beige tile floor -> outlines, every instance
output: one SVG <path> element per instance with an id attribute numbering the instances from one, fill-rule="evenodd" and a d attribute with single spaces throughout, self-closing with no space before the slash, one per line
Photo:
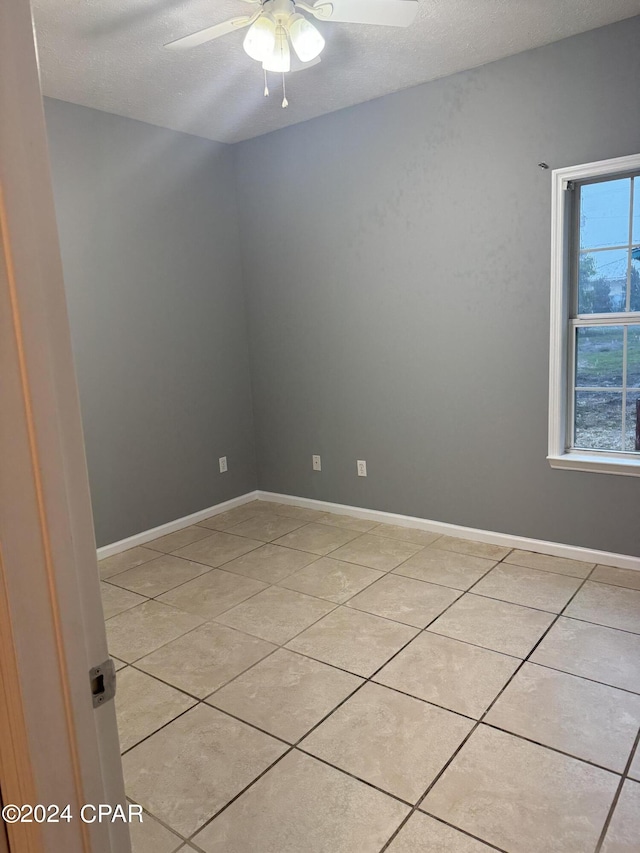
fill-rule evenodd
<path id="1" fill-rule="evenodd" d="M 105 560 L 100 565 L 109 647 L 118 667 L 117 709 L 127 796 L 145 809 L 145 823 L 132 829 L 134 853 L 479 853 L 640 853 L 640 573 L 553 557 L 278 504 L 253 502 Z"/>

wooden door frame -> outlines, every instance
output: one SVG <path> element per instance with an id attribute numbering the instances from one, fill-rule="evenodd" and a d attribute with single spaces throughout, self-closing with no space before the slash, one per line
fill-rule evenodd
<path id="1" fill-rule="evenodd" d="M 5 803 L 70 805 L 73 818 L 69 823 L 15 823 L 6 827 L 12 853 L 129 853 L 127 825 L 82 822 L 78 813 L 82 803 L 125 803 L 113 701 L 94 711 L 88 672 L 107 658 L 85 456 L 58 241 L 31 11 L 28 0 L 2 0 L 0 7 L 0 782 Z"/>
<path id="2" fill-rule="evenodd" d="M 4 824 L 0 821 L 0 853 L 10 853 L 8 843 L 9 845 L 8 838 Z M 0 788 L 0 808 L 3 804 L 2 794 L 2 790 Z"/>

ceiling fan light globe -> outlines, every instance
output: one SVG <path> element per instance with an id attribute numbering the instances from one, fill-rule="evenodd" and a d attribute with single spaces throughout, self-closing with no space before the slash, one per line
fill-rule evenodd
<path id="1" fill-rule="evenodd" d="M 271 54 L 263 58 L 262 65 L 263 69 L 270 72 L 283 73 L 289 72 L 291 67 L 291 61 L 289 44 L 286 32 L 282 26 L 278 26 L 276 32 L 275 43 Z"/>
<path id="2" fill-rule="evenodd" d="M 324 48 L 325 44 L 325 40 L 316 27 L 300 14 L 296 13 L 290 19 L 288 23 L 288 28 L 292 45 L 297 55 L 301 62 L 308 62 L 318 57 Z"/>
<path id="3" fill-rule="evenodd" d="M 246 53 L 253 59 L 257 61 L 262 62 L 273 53 L 276 42 L 276 25 L 272 18 L 267 14 L 263 14 L 258 18 L 248 30 L 243 43 L 243 47 Z"/>

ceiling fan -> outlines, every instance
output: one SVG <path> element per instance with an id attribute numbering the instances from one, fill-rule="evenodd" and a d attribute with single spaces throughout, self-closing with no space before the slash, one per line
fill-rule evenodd
<path id="1" fill-rule="evenodd" d="M 244 28 L 249 27 L 243 42 L 244 51 L 253 59 L 261 63 L 265 73 L 265 95 L 268 95 L 266 71 L 282 73 L 284 86 L 284 73 L 315 65 L 320 62 L 320 55 L 325 45 L 324 37 L 302 12 L 320 21 L 407 27 L 414 21 L 418 8 L 418 0 L 316 0 L 315 4 L 301 0 L 243 0 L 257 7 L 253 14 L 239 17 L 206 28 L 168 43 L 164 47 L 173 50 L 189 49 Z M 283 107 L 288 105 L 285 92 Z M 294 52 L 292 58 L 290 44 Z"/>

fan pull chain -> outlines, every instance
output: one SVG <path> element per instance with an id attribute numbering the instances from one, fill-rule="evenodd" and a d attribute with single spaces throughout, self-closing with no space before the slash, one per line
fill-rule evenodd
<path id="1" fill-rule="evenodd" d="M 282 75 L 283 95 L 282 108 L 287 108 L 289 103 L 286 96 L 286 94 L 285 73 L 283 71 Z"/>
<path id="2" fill-rule="evenodd" d="M 269 92 L 267 78 L 267 73 L 265 68 L 264 73 L 264 97 L 268 97 L 269 96 Z"/>

